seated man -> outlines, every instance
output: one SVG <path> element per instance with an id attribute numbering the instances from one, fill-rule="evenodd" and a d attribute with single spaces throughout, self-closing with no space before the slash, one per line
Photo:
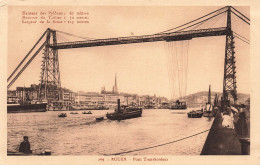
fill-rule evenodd
<path id="1" fill-rule="evenodd" d="M 19 152 L 24 152 L 22 153 L 28 154 L 32 153 L 31 149 L 30 148 L 30 144 L 28 140 L 28 137 L 26 136 L 22 137 L 25 139 L 23 140 L 25 141 L 21 142 L 19 150 Z"/>

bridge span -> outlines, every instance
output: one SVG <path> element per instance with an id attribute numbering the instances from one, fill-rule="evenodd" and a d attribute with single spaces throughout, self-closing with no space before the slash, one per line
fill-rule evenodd
<path id="1" fill-rule="evenodd" d="M 67 42 L 52 44 L 50 44 L 50 47 L 54 49 L 68 49 L 75 48 L 88 47 L 92 47 L 110 45 L 116 45 L 125 44 L 138 43 L 149 42 L 164 41 L 168 42 L 172 41 L 189 40 L 193 38 L 204 37 L 215 36 L 226 35 L 228 31 L 226 27 L 219 27 L 221 28 L 217 28 L 201 29 L 197 30 L 181 31 L 169 33 L 164 33 L 151 35 L 135 36 L 124 37 L 112 38 L 100 39 L 81 41 Z"/>

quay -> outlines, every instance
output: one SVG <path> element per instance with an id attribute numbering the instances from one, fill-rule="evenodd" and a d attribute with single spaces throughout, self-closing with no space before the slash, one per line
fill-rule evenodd
<path id="1" fill-rule="evenodd" d="M 200 155 L 241 155 L 242 153 L 241 149 L 240 138 L 238 134 L 236 133 L 235 129 L 226 128 L 222 126 L 222 120 L 221 113 L 218 111 L 215 118 L 202 150 Z"/>

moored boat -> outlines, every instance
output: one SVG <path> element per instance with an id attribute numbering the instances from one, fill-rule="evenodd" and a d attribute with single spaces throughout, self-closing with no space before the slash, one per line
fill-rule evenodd
<path id="1" fill-rule="evenodd" d="M 46 112 L 47 110 L 47 103 L 42 103 L 38 102 L 40 103 L 31 103 L 11 104 L 7 104 L 7 113 L 21 113 L 38 112 Z"/>
<path id="2" fill-rule="evenodd" d="M 92 114 L 92 112 L 90 111 L 88 112 L 82 112 L 82 114 Z"/>
<path id="3" fill-rule="evenodd" d="M 215 117 L 215 113 L 212 111 L 204 111 L 203 116 L 204 117 Z"/>
<path id="4" fill-rule="evenodd" d="M 117 110 L 116 108 L 114 113 L 107 113 L 106 116 L 108 119 L 113 120 L 123 120 L 133 118 L 141 117 L 142 113 L 142 108 L 136 107 L 124 106 L 120 106 L 120 99 L 118 99 L 118 106 Z"/>
<path id="5" fill-rule="evenodd" d="M 37 153 L 33 152 L 28 154 L 22 152 L 14 151 L 7 151 L 7 156 L 50 156 L 51 154 L 51 150 L 46 150 L 44 151 L 40 152 L 42 153 Z"/>
<path id="6" fill-rule="evenodd" d="M 44 100 L 39 100 L 35 98 L 31 97 L 30 99 L 29 94 L 30 91 L 26 90 L 24 86 L 23 88 L 18 87 L 19 89 L 19 93 L 17 94 L 16 92 L 16 95 L 19 95 L 19 97 L 17 96 L 13 96 L 7 97 L 7 113 L 22 113 L 39 112 L 46 112 L 47 110 L 47 102 L 43 101 Z"/>
<path id="7" fill-rule="evenodd" d="M 192 111 L 191 111 L 188 113 L 187 114 L 189 118 L 201 118 L 203 115 L 203 111 L 201 110 L 194 110 Z"/>
<path id="8" fill-rule="evenodd" d="M 180 109 L 178 110 L 182 109 L 185 110 L 183 109 L 187 109 L 187 105 L 186 101 L 184 101 L 176 100 L 176 101 L 171 103 L 168 108 L 172 110 L 176 109 Z"/>
<path id="9" fill-rule="evenodd" d="M 61 113 L 57 116 L 60 117 L 67 117 L 67 114 L 65 113 Z"/>
<path id="10" fill-rule="evenodd" d="M 98 117 L 97 116 L 96 121 L 99 121 L 104 120 L 104 117 Z"/>

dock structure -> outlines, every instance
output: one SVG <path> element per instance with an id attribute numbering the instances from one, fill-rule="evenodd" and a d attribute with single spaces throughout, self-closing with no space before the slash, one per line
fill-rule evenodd
<path id="1" fill-rule="evenodd" d="M 222 120 L 221 113 L 218 111 L 214 120 L 213 125 L 212 123 L 211 129 L 205 142 L 203 148 L 201 152 L 201 155 L 241 155 L 242 151 L 241 150 L 241 145 L 239 139 L 240 138 L 239 136 L 234 129 L 226 128 L 222 126 Z"/>

